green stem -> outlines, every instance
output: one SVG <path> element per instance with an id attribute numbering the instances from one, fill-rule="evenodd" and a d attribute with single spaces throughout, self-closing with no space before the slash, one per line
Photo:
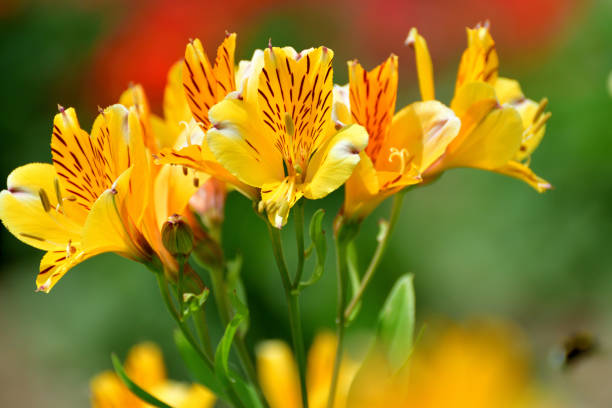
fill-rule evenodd
<path id="1" fill-rule="evenodd" d="M 207 322 L 204 308 L 200 308 L 193 316 L 194 325 L 199 336 L 206 351 L 210 356 L 214 355 L 213 349 Z"/>
<path id="2" fill-rule="evenodd" d="M 336 320 L 337 340 L 337 345 L 335 358 L 332 377 L 327 403 L 327 408 L 333 408 L 334 402 L 340 368 L 343 352 L 343 343 L 345 327 L 345 316 L 344 311 L 346 303 L 347 269 L 347 248 L 350 241 L 343 233 L 343 226 L 341 226 L 335 239 L 336 251 L 337 291 L 337 316 Z"/>
<path id="3" fill-rule="evenodd" d="M 364 292 L 372 278 L 380 263 L 388 245 L 389 241 L 398 219 L 401 211 L 403 200 L 406 190 L 404 190 L 395 194 L 388 226 L 382 237 L 380 237 L 378 245 L 367 269 L 362 279 L 359 287 L 349 304 L 344 313 L 345 318 L 350 317 L 353 311 L 362 297 Z"/>
<path id="4" fill-rule="evenodd" d="M 289 320 L 291 329 L 294 351 L 299 369 L 301 392 L 303 407 L 308 408 L 308 396 L 305 378 L 305 369 L 306 363 L 304 342 L 301 323 L 299 305 L 299 291 L 293 291 L 288 269 L 285 261 L 280 234 L 280 230 L 274 227 L 267 221 L 268 229 L 270 236 L 277 265 L 280 273 L 283 286 L 288 307 Z"/>
<path id="5" fill-rule="evenodd" d="M 178 275 L 177 290 L 177 294 L 179 305 L 179 315 L 181 319 L 183 319 L 184 305 L 184 301 L 183 297 L 184 291 L 184 273 L 185 257 L 176 255 L 176 259 L 178 264 Z"/>
<path id="6" fill-rule="evenodd" d="M 156 275 L 158 284 L 162 297 L 167 308 L 173 318 L 176 322 L 185 337 L 207 365 L 210 368 L 214 370 L 214 363 L 212 357 L 202 350 L 184 322 L 182 321 L 177 312 L 171 298 L 164 275 L 160 272 L 157 272 Z"/>
<path id="7" fill-rule="evenodd" d="M 294 218 L 296 236 L 297 250 L 298 261 L 296 274 L 294 280 L 292 287 L 294 290 L 298 288 L 300 283 L 304 268 L 305 253 L 304 242 L 304 201 L 300 200 L 296 205 L 293 212 Z"/>
<path id="8" fill-rule="evenodd" d="M 217 268 L 211 268 L 211 278 L 213 289 L 213 293 L 222 323 L 226 328 L 231 319 L 230 302 L 224 277 L 224 271 Z M 234 339 L 234 345 L 241 364 L 250 382 L 255 386 L 260 398 L 265 406 L 265 399 L 261 391 L 258 380 L 254 364 L 245 342 L 241 336 L 237 335 Z"/>

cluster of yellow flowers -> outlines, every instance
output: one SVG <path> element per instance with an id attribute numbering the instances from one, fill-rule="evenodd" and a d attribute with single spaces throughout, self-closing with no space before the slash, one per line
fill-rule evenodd
<path id="1" fill-rule="evenodd" d="M 221 398 L 237 406 L 249 406 L 249 400 L 273 407 L 416 406 L 422 407 L 463 406 L 517 406 L 525 395 L 516 362 L 509 361 L 502 346 L 483 361 L 473 358 L 472 352 L 488 353 L 459 331 L 441 343 L 441 356 L 417 353 L 407 375 L 404 371 L 373 390 L 354 386 L 360 378 L 358 365 L 345 359 L 342 347 L 344 329 L 357 312 L 360 299 L 377 266 L 395 222 L 397 205 L 379 240 L 380 245 L 363 277 L 352 276 L 358 284 L 347 307 L 347 273 L 355 273 L 353 241 L 362 220 L 389 196 L 401 197 L 409 186 L 428 184 L 450 168 L 469 167 L 492 171 L 521 179 L 541 193 L 552 186 L 529 169 L 530 158 L 545 134 L 547 99 L 536 102 L 525 97 L 517 81 L 498 76 L 499 58 L 487 24 L 467 30 L 468 44 L 459 66 L 453 99 L 448 106 L 435 99 L 433 67 L 425 39 L 413 28 L 405 43 L 414 49 L 421 99 L 396 111 L 399 60 L 395 54 L 368 72 L 356 60 L 348 62 L 349 84 L 334 86 L 333 51 L 325 46 L 296 52 L 292 47 L 269 47 L 255 51 L 250 60 L 235 62 L 236 35 L 227 33 L 212 63 L 199 40 L 189 41 L 183 59 L 171 67 L 165 92 L 162 118 L 151 113 L 143 88 L 134 84 L 121 95 L 117 104 L 101 109 L 89 133 L 81 128 L 74 109 L 61 107 L 53 122 L 51 148 L 53 164 L 33 163 L 17 168 L 8 176 L 7 189 L 0 192 L 0 217 L 8 230 L 23 242 L 45 251 L 36 282 L 37 291 L 48 292 L 75 265 L 102 252 L 112 252 L 144 264 L 156 273 L 165 302 L 197 357 L 216 376 L 211 389 Z M 220 240 L 225 194 L 234 189 L 250 199 L 268 226 L 289 309 L 297 369 L 287 346 L 277 342 L 265 343 L 258 348 L 258 377 L 241 334 L 235 335 L 246 315 L 244 301 L 234 294 Z M 319 200 L 344 185 L 345 199 L 335 224 L 336 254 L 338 261 L 338 334 L 318 336 L 309 357 L 307 373 L 298 302 L 299 291 L 317 281 L 324 265 L 325 241 L 321 234 L 321 217 L 314 215 L 310 230 L 314 251 L 304 249 L 302 199 Z M 147 403 L 167 407 L 159 399 L 171 400 L 180 407 L 207 407 L 215 402 L 209 391 L 195 387 L 190 392 L 167 385 L 158 351 L 143 345 L 129 360 L 127 375 L 142 387 L 133 392 L 149 395 Z M 192 254 L 211 274 L 214 295 L 226 332 L 214 356 L 201 310 L 209 294 L 198 275 L 185 260 Z M 94 406 L 146 406 L 131 395 L 115 374 L 106 374 L 93 381 Z M 466 390 L 456 385 L 457 399 L 433 398 L 435 376 L 444 375 L 457 385 L 479 369 L 492 369 L 495 375 L 475 385 L 483 399 L 470 399 Z M 294 206 L 299 260 L 294 278 L 290 278 L 283 255 L 279 231 L 286 223 Z M 310 281 L 301 281 L 305 259 L 313 251 L 321 258 Z M 226 364 L 232 344 L 236 348 L 248 385 Z M 198 345 L 185 321 L 191 315 L 202 340 Z M 467 348 L 465 359 L 452 347 Z M 176 288 L 176 299 L 172 299 L 167 283 Z M 412 351 L 407 344 L 401 355 Z"/>

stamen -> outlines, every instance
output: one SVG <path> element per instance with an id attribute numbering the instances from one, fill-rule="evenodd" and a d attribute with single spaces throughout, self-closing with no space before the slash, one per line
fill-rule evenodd
<path id="1" fill-rule="evenodd" d="M 56 177 L 54 180 L 54 184 L 57 202 L 58 202 L 58 206 L 63 207 L 63 200 L 59 183 L 59 181 Z"/>
<path id="2" fill-rule="evenodd" d="M 542 99 L 534 116 L 533 122 L 537 121 L 540 116 L 548 105 L 548 100 L 549 99 L 546 98 Z"/>
<path id="3" fill-rule="evenodd" d="M 394 147 L 390 148 L 390 153 L 388 159 L 389 162 L 392 163 L 395 157 L 399 157 L 400 163 L 400 169 L 399 173 L 403 174 L 405 172 L 407 164 L 410 164 L 411 158 L 405 147 L 400 150 Z"/>
<path id="4" fill-rule="evenodd" d="M 197 187 L 195 188 L 199 187 L 199 178 L 195 178 L 194 177 L 193 182 L 194 187 Z"/>
<path id="5" fill-rule="evenodd" d="M 286 132 L 289 136 L 293 137 L 295 133 L 295 129 L 294 122 L 291 115 L 290 114 L 286 112 L 284 116 L 284 117 Z"/>
<path id="6" fill-rule="evenodd" d="M 39 191 L 39 195 L 41 203 L 45 212 L 48 212 L 51 208 L 50 202 L 45 190 L 44 189 L 40 189 Z"/>

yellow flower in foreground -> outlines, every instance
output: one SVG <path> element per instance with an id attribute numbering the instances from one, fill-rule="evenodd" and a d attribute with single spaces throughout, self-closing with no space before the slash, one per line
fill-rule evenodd
<path id="1" fill-rule="evenodd" d="M 302 404 L 297 366 L 293 358 L 291 350 L 288 345 L 281 341 L 271 340 L 261 344 L 256 348 L 258 372 L 260 383 L 271 408 L 301 408 Z M 308 403 L 311 408 L 322 408 L 326 407 L 332 375 L 337 342 L 335 335 L 326 331 L 317 335 L 309 352 L 308 357 L 306 378 L 308 391 Z M 357 368 L 356 364 L 346 357 L 341 365 L 334 408 L 345 408 L 347 394 Z"/>
<path id="2" fill-rule="evenodd" d="M 404 368 L 395 374 L 389 375 L 388 367 L 379 360 L 359 372 L 350 390 L 347 406 L 353 408 L 449 408 L 540 408 L 554 406 L 544 403 L 543 395 L 537 391 L 530 373 L 528 354 L 518 339 L 520 334 L 508 327 L 488 324 L 487 325 L 451 326 L 439 332 L 427 333 Z"/>
<path id="3" fill-rule="evenodd" d="M 495 43 L 490 34 L 487 26 L 479 26 L 473 29 L 467 29 L 468 39 L 468 48 L 464 51 L 458 71 L 454 97 L 450 106 L 461 121 L 461 128 L 458 135 L 448 147 L 443 157 L 426 172 L 425 176 L 434 177 L 446 169 L 457 167 L 470 167 L 493 171 L 523 180 L 539 192 L 552 188 L 550 184 L 536 175 L 529 167 L 530 157 L 544 136 L 546 123 L 551 113 L 544 113 L 547 103 L 546 98 L 537 103 L 525 97 L 517 81 L 498 76 L 499 59 L 495 47 Z M 413 27 L 405 43 L 414 46 L 420 87 L 423 100 L 434 98 L 433 73 L 431 60 L 425 41 Z"/>
<path id="4" fill-rule="evenodd" d="M 95 121 L 90 135 L 81 128 L 74 110 L 61 108 L 54 120 L 51 147 L 53 164 L 33 163 L 17 168 L 8 176 L 7 189 L 0 192 L 0 216 L 7 229 L 23 242 L 47 252 L 41 262 L 36 284 L 39 291 L 48 292 L 69 269 L 92 256 L 105 252 L 114 252 L 138 262 L 148 263 L 158 256 L 167 267 L 172 269 L 174 262 L 161 243 L 160 227 L 170 214 L 182 212 L 195 189 L 190 183 L 185 186 L 182 173 L 168 169 L 159 173 L 152 166 L 151 154 L 144 144 L 144 131 L 141 119 L 136 109 L 117 104 L 102 111 Z"/>
<path id="5" fill-rule="evenodd" d="M 335 87 L 334 119 L 339 126 L 355 122 L 365 127 L 369 136 L 368 146 L 361 154 L 361 161 L 346 184 L 346 196 L 343 212 L 348 218 L 362 218 L 369 214 L 381 201 L 405 187 L 420 182 L 422 173 L 443 154 L 448 145 L 458 133 L 460 125 L 459 120 L 452 111 L 437 101 L 417 102 L 405 107 L 395 114 L 398 76 L 398 62 L 396 55 L 392 55 L 384 62 L 367 73 L 356 61 L 349 62 L 349 84 L 343 87 Z"/>
<path id="6" fill-rule="evenodd" d="M 268 47 L 264 52 L 262 69 L 249 78 L 246 92 L 229 94 L 227 98 L 210 109 L 209 116 L 212 126 L 206 136 L 207 144 L 219 162 L 245 184 L 258 188 L 262 197 L 259 206 L 260 211 L 265 210 L 271 223 L 278 228 L 286 223 L 290 208 L 303 196 L 309 199 L 322 198 L 342 185 L 349 177 L 360 159 L 359 152 L 366 147 L 368 136 L 363 127 L 356 125 L 348 126 L 336 133 L 331 122 L 332 93 L 333 89 L 332 51 L 324 47 L 296 52 L 291 48 Z M 257 93 L 248 91 L 256 87 Z"/>
<path id="7" fill-rule="evenodd" d="M 166 374 L 161 352 L 157 346 L 151 343 L 143 343 L 131 348 L 125 363 L 125 369 L 129 378 L 146 391 L 162 401 L 176 408 L 204 408 L 213 407 L 216 399 L 213 393 L 202 386 L 195 384 L 191 386 L 168 380 Z M 93 408 L 145 408 L 150 406 L 134 396 L 114 372 L 108 371 L 97 375 L 91 382 L 91 404 Z"/>
<path id="8" fill-rule="evenodd" d="M 236 83 L 241 81 L 241 77 L 236 78 L 234 57 L 236 34 L 227 34 L 223 43 L 219 46 L 214 64 L 210 62 L 200 40 L 196 39 L 187 45 L 184 60 L 175 74 L 171 73 L 169 77 L 169 85 L 166 90 L 164 106 L 169 123 L 185 127 L 179 137 L 174 139 L 173 144 L 164 146 L 160 151 L 155 153 L 160 163 L 180 165 L 195 169 L 222 181 L 227 182 L 249 198 L 254 199 L 257 195 L 255 189 L 242 182 L 220 165 L 208 147 L 204 135 L 211 126 L 209 118 L 209 109 L 224 98 L 228 93 L 236 91 Z M 189 112 L 186 119 L 184 105 L 177 106 L 171 102 L 181 100 L 181 93 Z"/>

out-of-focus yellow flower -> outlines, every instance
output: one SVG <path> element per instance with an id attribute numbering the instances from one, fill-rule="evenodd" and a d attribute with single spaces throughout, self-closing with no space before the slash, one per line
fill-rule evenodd
<path id="1" fill-rule="evenodd" d="M 213 393 L 204 387 L 196 384 L 190 385 L 167 380 L 162 354 L 158 347 L 151 343 L 143 343 L 132 347 L 125 362 L 125 369 L 129 378 L 146 391 L 165 403 L 177 408 L 208 408 L 214 405 L 216 398 Z M 145 408 L 150 406 L 133 395 L 114 372 L 108 371 L 100 374 L 91 381 L 91 404 L 93 408 Z"/>
<path id="2" fill-rule="evenodd" d="M 545 125 L 551 114 L 544 111 L 547 104 L 546 98 L 537 103 L 525 97 L 517 81 L 498 76 L 499 59 L 488 26 L 479 26 L 473 29 L 467 28 L 468 46 L 462 57 L 457 76 L 454 97 L 451 104 L 452 109 L 461 120 L 461 128 L 458 135 L 449 145 L 443 157 L 426 171 L 424 177 L 434 177 L 447 169 L 455 167 L 470 167 L 493 171 L 523 180 L 539 192 L 543 192 L 552 187 L 549 183 L 536 175 L 529 167 L 531 155 L 543 138 L 545 131 Z M 423 100 L 434 99 L 433 73 L 431 60 L 425 41 L 413 27 L 405 43 L 413 46 L 415 50 L 419 83 Z"/>
<path id="3" fill-rule="evenodd" d="M 196 39 L 187 45 L 184 60 L 180 65 L 176 65 L 169 75 L 169 81 L 164 100 L 164 109 L 167 120 L 165 128 L 158 126 L 161 134 L 176 134 L 176 126 L 184 127 L 177 138 L 165 137 L 172 144 L 166 144 L 156 155 L 160 163 L 180 165 L 195 169 L 233 186 L 249 198 L 254 199 L 257 195 L 255 189 L 241 181 L 221 166 L 210 150 L 205 139 L 205 133 L 211 126 L 209 118 L 209 109 L 224 98 L 229 93 L 236 91 L 236 82 L 241 83 L 241 77 L 250 71 L 250 63 L 244 63 L 238 77 L 236 77 L 234 56 L 236 39 L 236 33 L 228 34 L 217 50 L 217 55 L 214 65 L 210 62 L 200 40 Z"/>
<path id="4" fill-rule="evenodd" d="M 343 87 L 335 87 L 334 119 L 339 126 L 356 123 L 365 127 L 369 136 L 368 146 L 361 154 L 361 161 L 346 184 L 346 197 L 343 209 L 344 215 L 349 218 L 364 218 L 384 199 L 407 186 L 421 182 L 421 173 L 437 160 L 459 131 L 460 123 L 452 111 L 437 101 L 417 102 L 405 107 L 395 114 L 398 76 L 398 63 L 396 55 L 391 55 L 387 60 L 369 72 L 365 71 L 357 61 L 349 62 L 349 84 Z"/>
<path id="5" fill-rule="evenodd" d="M 61 108 L 54 120 L 51 147 L 53 164 L 33 163 L 18 168 L 8 176 L 7 189 L 0 192 L 0 216 L 5 226 L 21 241 L 47 252 L 41 262 L 36 284 L 39 291 L 48 292 L 69 269 L 88 258 L 104 252 L 114 252 L 138 262 L 148 263 L 158 257 L 169 272 L 176 271 L 176 262 L 165 249 L 161 241 L 160 228 L 170 215 L 183 212 L 196 189 L 191 178 L 187 176 L 178 168 L 156 166 L 153 162 L 151 150 L 157 142 L 150 127 L 148 107 L 141 88 L 134 87 L 122 96 L 123 101 L 131 100 L 132 106 L 117 104 L 102 111 L 95 121 L 90 134 L 80 128 L 75 110 Z"/>
<path id="6" fill-rule="evenodd" d="M 454 326 L 434 335 L 431 340 L 427 334 L 424 341 L 417 345 L 415 353 L 398 373 L 392 373 L 382 359 L 375 360 L 359 372 L 350 389 L 347 407 L 356 408 L 449 408 L 540 408 L 557 406 L 545 400 L 544 394 L 537 391 L 529 370 L 529 360 L 526 351 L 517 337 L 517 331 L 497 325 L 476 325 L 465 327 Z"/>
<path id="7" fill-rule="evenodd" d="M 334 130 L 331 119 L 333 80 L 332 60 L 334 52 L 324 47 L 305 50 L 299 53 L 291 48 L 270 47 L 263 52 L 263 63 L 260 70 L 255 70 L 248 79 L 243 92 L 231 94 L 209 110 L 209 116 L 212 126 L 206 136 L 207 143 L 214 155 L 221 164 L 245 184 L 257 188 L 261 195 L 259 211 L 265 210 L 272 225 L 279 228 L 286 223 L 290 208 L 303 196 L 309 199 L 319 199 L 334 191 L 346 181 L 359 161 L 359 152 L 365 148 L 368 137 L 364 128 L 357 125 L 347 126 L 338 132 Z"/>
<path id="8" fill-rule="evenodd" d="M 286 343 L 276 340 L 272 340 L 261 343 L 256 349 L 259 380 L 265 396 L 271 408 L 302 408 L 302 401 L 297 367 L 290 348 Z M 336 336 L 328 331 L 317 334 L 308 354 L 307 371 L 306 376 L 309 406 L 313 408 L 322 408 L 326 407 L 332 377 L 337 341 Z M 334 408 L 342 408 L 346 406 L 346 400 L 350 385 L 358 367 L 355 362 L 346 357 L 341 362 Z"/>

